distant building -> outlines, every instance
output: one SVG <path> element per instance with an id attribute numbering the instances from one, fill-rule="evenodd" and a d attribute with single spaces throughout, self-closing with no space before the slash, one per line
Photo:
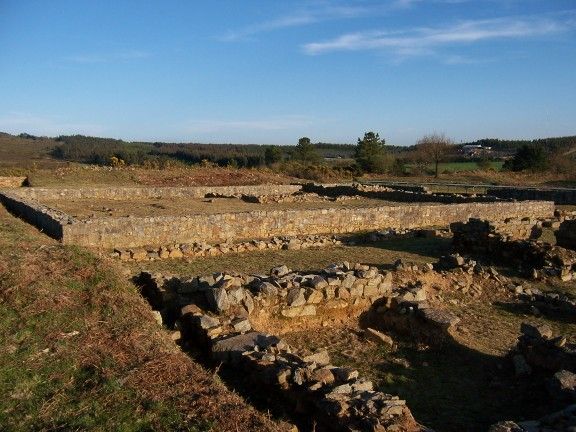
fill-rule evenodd
<path id="1" fill-rule="evenodd" d="M 467 144 L 462 147 L 462 151 L 466 156 L 473 157 L 482 155 L 491 152 L 492 148 L 488 146 L 483 146 L 479 144 Z"/>

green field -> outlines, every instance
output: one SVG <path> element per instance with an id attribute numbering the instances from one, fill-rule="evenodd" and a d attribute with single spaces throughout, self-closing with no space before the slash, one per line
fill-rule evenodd
<path id="1" fill-rule="evenodd" d="M 477 162 L 469 161 L 465 162 L 444 162 L 439 164 L 439 173 L 450 172 L 469 171 L 480 170 L 482 169 Z M 491 161 L 488 168 L 496 171 L 500 171 L 504 163 L 503 161 Z M 432 163 L 426 165 L 426 170 L 431 172 L 435 172 L 435 165 Z M 408 168 L 410 169 L 414 165 L 409 165 Z"/>

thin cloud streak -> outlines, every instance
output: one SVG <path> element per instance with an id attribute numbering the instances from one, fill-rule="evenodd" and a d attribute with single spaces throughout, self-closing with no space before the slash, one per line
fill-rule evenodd
<path id="1" fill-rule="evenodd" d="M 393 32 L 378 31 L 353 33 L 345 34 L 329 41 L 307 43 L 303 46 L 303 50 L 308 56 L 340 51 L 383 50 L 389 50 L 396 54 L 404 56 L 412 56 L 431 53 L 435 48 L 443 46 L 474 43 L 494 39 L 516 39 L 533 37 L 565 32 L 574 29 L 573 19 L 555 19 L 538 17 L 520 18 L 509 17 L 485 20 L 471 20 L 443 28 L 419 28 Z"/>
<path id="2" fill-rule="evenodd" d="M 357 18 L 383 10 L 382 6 L 350 6 L 331 5 L 322 7 L 306 9 L 281 17 L 243 28 L 239 30 L 229 32 L 218 39 L 224 42 L 233 42 L 245 39 L 258 34 L 287 28 L 298 27 L 333 20 Z"/>

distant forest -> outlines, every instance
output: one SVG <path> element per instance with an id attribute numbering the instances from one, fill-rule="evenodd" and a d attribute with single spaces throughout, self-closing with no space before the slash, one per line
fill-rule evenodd
<path id="1" fill-rule="evenodd" d="M 129 165 L 139 165 L 160 166 L 175 161 L 187 164 L 212 163 L 220 166 L 259 167 L 292 159 L 297 146 L 286 146 L 243 144 L 220 144 L 144 142 L 127 142 L 122 140 L 78 135 L 68 135 L 55 138 L 56 145 L 52 151 L 52 156 L 62 160 L 103 165 L 118 163 Z M 473 144 L 492 147 L 493 151 L 512 154 L 525 145 L 542 147 L 548 154 L 576 147 L 576 136 L 562 137 L 531 140 L 515 140 L 483 139 L 467 143 L 459 144 L 455 147 L 460 147 L 467 144 Z M 320 142 L 313 145 L 321 157 L 333 159 L 352 159 L 357 145 L 326 143 Z M 414 146 L 398 146 L 386 145 L 386 149 L 397 158 L 403 158 L 414 150 Z M 40 138 L 23 132 L 19 137 L 32 140 Z"/>
<path id="2" fill-rule="evenodd" d="M 556 152 L 576 146 L 576 136 L 567 136 L 565 137 L 548 138 L 529 140 L 511 140 L 491 139 L 487 138 L 463 144 L 461 145 L 479 145 L 491 147 L 493 150 L 513 153 L 521 147 L 525 145 L 543 147 L 548 152 Z"/>

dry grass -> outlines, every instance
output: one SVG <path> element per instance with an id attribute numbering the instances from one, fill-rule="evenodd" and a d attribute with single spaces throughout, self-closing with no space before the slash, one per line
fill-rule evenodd
<path id="1" fill-rule="evenodd" d="M 315 270 L 323 268 L 330 264 L 344 261 L 364 263 L 375 265 L 381 268 L 389 268 L 398 259 L 420 263 L 436 261 L 440 256 L 447 253 L 450 248 L 450 239 L 397 238 L 375 243 L 346 246 L 327 247 L 318 249 L 257 251 L 211 257 L 200 258 L 188 261 L 183 259 L 171 259 L 143 262 L 128 262 L 124 264 L 134 273 L 138 273 L 143 270 L 154 272 L 161 272 L 185 275 L 203 275 L 223 271 L 235 271 L 248 274 L 266 274 L 272 267 L 284 264 L 294 269 L 305 270 Z"/>
<path id="2" fill-rule="evenodd" d="M 56 169 L 42 169 L 20 168 L 18 173 L 29 175 L 31 185 L 37 187 L 75 187 L 98 186 L 134 186 L 138 185 L 153 186 L 194 186 L 211 185 L 215 186 L 232 185 L 273 184 L 285 184 L 297 180 L 265 169 L 260 170 L 194 166 L 179 168 L 161 169 L 163 170 L 134 167 L 126 167 L 116 168 L 74 163 L 59 163 Z"/>
<path id="3" fill-rule="evenodd" d="M 0 402 L 0 423 L 5 431 L 49 430 L 139 431 L 148 430 L 227 430 L 231 431 L 282 430 L 286 426 L 272 423 L 214 380 L 213 376 L 180 351 L 165 332 L 156 324 L 148 306 L 133 286 L 119 276 L 119 269 L 104 263 L 85 251 L 56 244 L 23 223 L 12 218 L 2 208 L 0 216 L 0 390 L 4 396 Z"/>

